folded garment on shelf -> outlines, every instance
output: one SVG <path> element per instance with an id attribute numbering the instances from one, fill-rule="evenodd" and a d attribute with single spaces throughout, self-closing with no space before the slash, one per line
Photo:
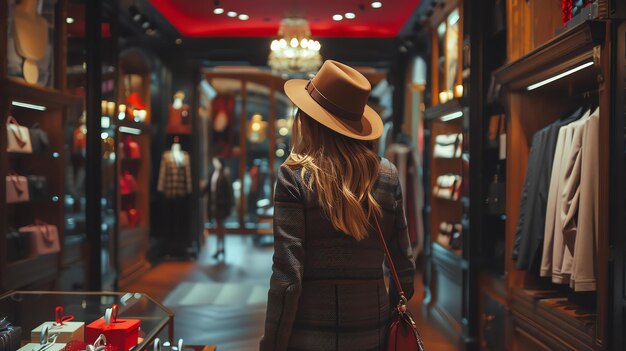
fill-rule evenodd
<path id="1" fill-rule="evenodd" d="M 445 199 L 454 200 L 458 200 L 460 194 L 460 190 L 462 182 L 462 178 L 460 175 L 450 174 L 446 174 L 437 177 L 437 182 L 433 189 L 433 194 L 437 197 Z"/>
<path id="2" fill-rule="evenodd" d="M 445 134 L 437 135 L 435 139 L 434 154 L 434 158 L 457 158 L 461 157 L 462 151 L 463 137 L 463 133 L 456 133 L 454 134 Z"/>

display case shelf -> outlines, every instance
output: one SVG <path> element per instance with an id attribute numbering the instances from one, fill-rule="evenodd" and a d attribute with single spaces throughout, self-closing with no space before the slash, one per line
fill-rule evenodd
<path id="1" fill-rule="evenodd" d="M 48 108 L 62 108 L 69 105 L 78 105 L 82 98 L 54 89 L 37 85 L 30 84 L 13 77 L 6 77 L 1 80 L 0 92 L 7 94 L 15 101 L 15 100 L 41 106 Z"/>
<path id="2" fill-rule="evenodd" d="M 62 306 L 66 315 L 74 315 L 74 322 L 84 322 L 86 325 L 104 316 L 105 310 L 115 303 L 119 308 L 118 318 L 135 319 L 140 321 L 138 344 L 130 350 L 141 351 L 151 349 L 153 341 L 158 337 L 164 340 L 173 340 L 174 334 L 173 313 L 163 306 L 145 294 L 137 293 L 97 292 L 61 292 L 27 291 L 12 291 L 0 297 L 0 310 L 2 314 L 12 325 L 22 327 L 22 333 L 23 343 L 29 342 L 31 335 L 30 331 L 43 323 L 54 319 L 56 306 Z"/>

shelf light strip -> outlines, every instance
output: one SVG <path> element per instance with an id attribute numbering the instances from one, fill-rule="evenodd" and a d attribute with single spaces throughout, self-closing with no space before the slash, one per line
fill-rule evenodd
<path id="1" fill-rule="evenodd" d="M 141 130 L 136 128 L 127 127 L 123 126 L 120 126 L 119 129 L 120 132 L 123 133 L 131 134 L 136 135 L 141 135 Z"/>
<path id="2" fill-rule="evenodd" d="M 35 110 L 40 111 L 46 111 L 47 108 L 44 106 L 38 105 L 22 102 L 16 101 L 12 101 L 12 105 L 17 107 L 21 107 Z"/>
<path id="3" fill-rule="evenodd" d="M 459 118 L 463 116 L 463 112 L 462 111 L 458 111 L 456 112 L 455 112 L 441 116 L 440 119 L 441 121 L 446 122 L 454 119 Z"/>
<path id="4" fill-rule="evenodd" d="M 594 63 L 592 60 L 591 62 L 587 62 L 581 65 L 559 74 L 539 82 L 528 86 L 525 90 L 530 91 L 555 81 L 572 74 L 588 67 L 592 66 Z"/>

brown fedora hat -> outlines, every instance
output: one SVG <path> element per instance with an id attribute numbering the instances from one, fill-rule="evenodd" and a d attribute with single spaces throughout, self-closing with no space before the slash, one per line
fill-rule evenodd
<path id="1" fill-rule="evenodd" d="M 381 117 L 371 108 L 366 104 L 371 90 L 371 84 L 362 74 L 353 68 L 339 62 L 331 60 L 326 60 L 316 75 L 312 80 L 294 79 L 287 81 L 284 86 L 286 94 L 297 107 L 318 122 L 336 132 L 351 138 L 361 140 L 374 140 L 380 137 L 384 129 Z"/>

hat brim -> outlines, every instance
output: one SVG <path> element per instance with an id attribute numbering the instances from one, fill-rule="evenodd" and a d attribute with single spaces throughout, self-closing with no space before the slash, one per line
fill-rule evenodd
<path id="1" fill-rule="evenodd" d="M 357 121 L 352 121 L 341 118 L 329 112 L 317 103 L 309 94 L 305 88 L 309 80 L 297 79 L 293 79 L 286 82 L 284 86 L 285 93 L 294 104 L 313 119 L 332 130 L 338 133 L 357 140 L 374 140 L 380 138 L 384 129 L 381 117 L 370 107 L 366 105 L 361 119 Z"/>

